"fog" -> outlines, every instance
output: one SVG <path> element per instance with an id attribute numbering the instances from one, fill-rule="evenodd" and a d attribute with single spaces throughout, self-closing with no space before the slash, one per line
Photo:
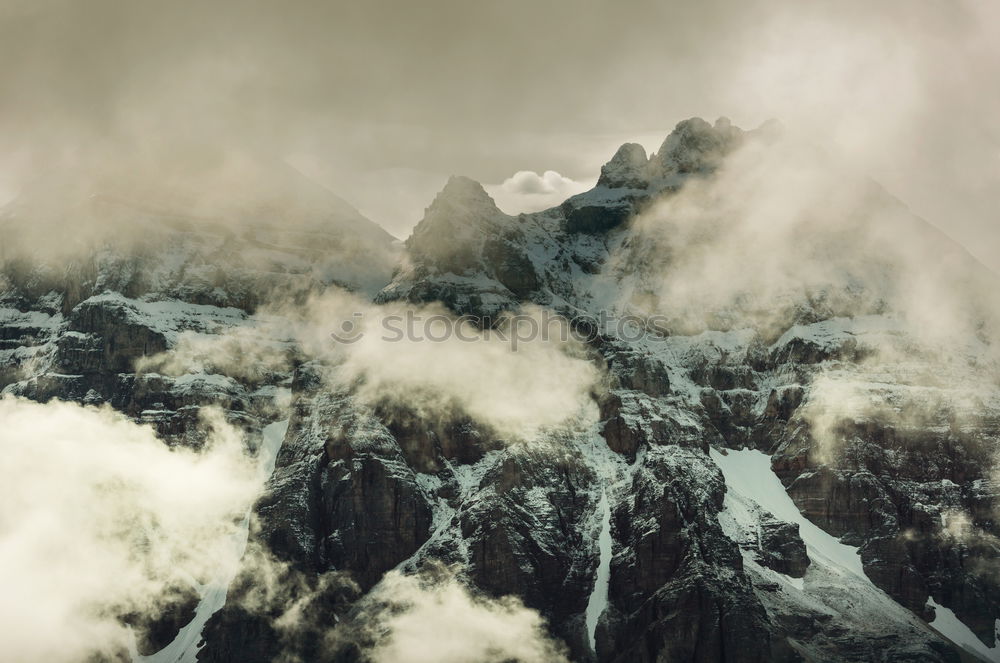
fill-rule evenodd
<path id="1" fill-rule="evenodd" d="M 668 315 L 681 330 L 705 326 L 703 314 L 738 304 L 731 327 L 752 323 L 771 342 L 795 319 L 795 297 L 804 292 L 830 316 L 893 311 L 914 347 L 866 336 L 872 354 L 853 374 L 823 373 L 802 411 L 814 430 L 820 462 L 837 463 L 842 419 L 863 414 L 906 425 L 939 410 L 975 425 L 977 403 L 995 391 L 995 348 L 983 342 L 981 324 L 1000 309 L 964 249 L 996 271 L 1000 263 L 1000 5 L 989 0 L 943 3 L 758 0 L 746 2 L 549 2 L 212 2 L 141 3 L 113 0 L 7 0 L 0 9 L 0 198 L 33 202 L 27 242 L 69 253 L 96 238 L 144 229 L 102 210 L 67 215 L 101 195 L 142 201 L 195 222 L 247 223 L 294 200 L 308 223 L 311 209 L 352 211 L 316 188 L 282 183 L 287 163 L 338 194 L 399 238 L 405 237 L 451 173 L 477 178 L 507 213 L 542 209 L 588 187 L 621 142 L 638 141 L 652 152 L 680 118 L 726 116 L 745 128 L 779 117 L 791 140 L 763 150 L 750 146 L 728 158 L 714 181 L 694 183 L 647 209 L 634 223 L 635 240 L 607 268 L 644 274 L 629 307 Z M 67 404 L 32 404 L 9 398 L 0 401 L 6 499 L 1 509 L 0 576 L 6 589 L 0 605 L 12 660 L 77 660 L 122 649 L 129 635 L 121 622 L 211 574 L 236 522 L 262 487 L 237 435 L 214 414 L 212 443 L 204 453 L 168 449 L 147 429 L 108 411 Z M 138 368 L 174 374 L 208 369 L 250 379 L 317 357 L 333 365 L 330 387 L 353 390 L 362 407 L 401 401 L 427 418 L 458 410 L 506 436 L 529 437 L 574 417 L 592 423 L 597 370 L 575 344 L 531 344 L 518 352 L 472 328 L 441 343 L 381 341 L 382 322 L 396 310 L 333 291 L 290 308 L 265 300 L 258 311 L 261 329 L 235 329 L 216 338 L 184 333 L 170 353 L 144 360 Z M 450 576 L 436 586 L 392 573 L 380 588 L 402 606 L 377 618 L 386 635 L 371 655 L 389 663 L 431 641 L 427 660 L 449 661 L 469 653 L 524 660 L 559 660 L 561 649 L 543 637 L 541 618 L 512 599 L 480 600 Z M 902 356 L 919 358 L 938 375 L 906 375 L 907 398 L 898 402 L 869 386 Z M 338 345 L 329 336 L 358 313 L 363 336 Z M 933 353 L 943 339 L 960 338 L 975 360 Z M 956 389 L 943 402 L 924 399 L 924 388 L 945 376 Z M 900 201 L 965 247 L 953 249 L 929 226 L 907 214 Z M 941 525 L 948 535 L 962 536 L 964 512 Z"/>
<path id="2" fill-rule="evenodd" d="M 1000 206 L 1000 60 L 998 7 L 988 0 L 916 4 L 902 0 L 802 3 L 762 0 L 741 3 L 593 2 L 583 11 L 571 2 L 482 4 L 440 0 L 428 4 L 296 2 L 132 3 L 122 1 L 8 0 L 0 12 L 0 191 L 11 193 L 56 163 L 85 154 L 149 154 L 188 145 L 234 148 L 313 164 L 311 173 L 399 236 L 406 235 L 435 191 L 454 172 L 497 186 L 524 170 L 540 174 L 550 170 L 574 181 L 591 181 L 619 143 L 635 139 L 652 148 L 679 118 L 726 115 L 744 127 L 775 116 L 847 156 L 856 172 L 867 172 L 994 267 L 1000 266 L 1000 236 L 995 215 Z M 505 211 L 516 212 L 538 203 L 530 192 L 505 201 Z"/>
<path id="3" fill-rule="evenodd" d="M 467 416 L 508 439 L 528 440 L 562 424 L 587 425 L 597 422 L 598 412 L 592 396 L 600 382 L 600 371 L 580 341 L 554 330 L 551 335 L 538 333 L 543 323 L 540 311 L 527 306 L 522 313 L 520 337 L 510 331 L 484 330 L 435 304 L 420 306 L 396 304 L 375 305 L 354 294 L 335 288 L 299 303 L 270 302 L 260 310 L 254 327 L 233 327 L 218 334 L 182 333 L 173 349 L 138 361 L 137 370 L 177 375 L 205 371 L 251 380 L 279 371 L 292 371 L 296 360 L 322 360 L 331 367 L 326 378 L 329 388 L 351 392 L 360 407 L 400 406 L 431 422 Z"/>
<path id="4" fill-rule="evenodd" d="M 873 180 L 853 171 L 844 159 L 829 154 L 804 136 L 764 129 L 749 133 L 720 164 L 713 178 L 689 180 L 679 193 L 661 197 L 635 218 L 633 236 L 614 254 L 607 270 L 637 282 L 629 305 L 671 316 L 679 331 L 698 331 L 706 325 L 759 326 L 769 343 L 794 322 L 808 321 L 803 305 L 829 316 L 853 316 L 891 311 L 906 319 L 909 330 L 929 343 L 970 336 L 985 322 L 1000 319 L 1000 302 L 992 285 L 994 278 L 967 251 L 920 218 Z"/>
<path id="5" fill-rule="evenodd" d="M 219 410 L 205 409 L 204 417 L 208 438 L 204 452 L 167 448 L 148 426 L 138 425 L 109 409 L 86 408 L 70 403 L 37 404 L 8 396 L 0 399 L 1 439 L 5 459 L 0 469 L 5 495 L 0 511 L 0 575 L 5 589 L 0 600 L 5 659 L 17 662 L 40 661 L 68 662 L 118 656 L 127 648 L 130 636 L 124 622 L 156 616 L 197 582 L 205 583 L 236 559 L 230 539 L 265 480 L 245 453 L 240 434 L 225 423 Z"/>

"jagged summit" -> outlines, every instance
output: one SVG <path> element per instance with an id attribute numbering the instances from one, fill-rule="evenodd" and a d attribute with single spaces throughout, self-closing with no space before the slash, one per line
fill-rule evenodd
<path id="1" fill-rule="evenodd" d="M 658 151 L 648 156 L 642 146 L 634 143 L 624 143 L 602 168 L 596 189 L 662 189 L 675 186 L 687 176 L 711 174 L 725 157 L 741 146 L 749 136 L 758 136 L 766 140 L 773 138 L 781 132 L 781 124 L 775 120 L 770 120 L 757 129 L 746 131 L 732 124 L 728 117 L 719 117 L 713 125 L 698 116 L 679 122 L 663 142 Z"/>
<path id="2" fill-rule="evenodd" d="M 414 229 L 413 236 L 432 231 L 437 232 L 443 226 L 450 228 L 456 226 L 453 230 L 461 232 L 460 226 L 488 222 L 503 214 L 480 183 L 468 177 L 453 175 L 426 209 L 424 217 Z"/>
<path id="3" fill-rule="evenodd" d="M 659 150 L 648 157 L 642 146 L 632 143 L 623 144 L 603 167 L 596 186 L 592 189 L 567 199 L 560 207 L 566 219 L 565 230 L 590 234 L 606 232 L 620 226 L 657 196 L 679 190 L 689 177 L 705 177 L 711 175 L 728 155 L 745 143 L 748 136 L 759 136 L 767 141 L 780 131 L 773 120 L 754 131 L 745 131 L 736 126 L 726 117 L 719 118 L 714 125 L 698 117 L 680 121 L 663 142 Z"/>
<path id="4" fill-rule="evenodd" d="M 647 170 L 649 162 L 645 149 L 641 145 L 634 143 L 626 143 L 620 147 L 610 161 L 603 165 L 597 185 L 610 188 L 643 188 L 648 185 Z"/>
<path id="5" fill-rule="evenodd" d="M 742 144 L 746 132 L 732 124 L 728 118 L 720 117 L 713 125 L 698 117 L 680 121 L 665 139 L 656 153 L 648 157 L 643 146 L 633 143 L 624 143 L 602 168 L 596 187 L 614 189 L 647 189 L 658 180 L 694 174 L 707 174 L 713 171 L 724 157 Z"/>
<path id="6" fill-rule="evenodd" d="M 674 174 L 708 173 L 714 170 L 725 156 L 738 147 L 742 142 L 745 131 L 731 124 L 728 118 L 719 118 L 713 126 L 701 118 L 696 117 L 679 122 L 667 137 L 656 154 L 650 160 L 654 174 L 662 177 Z"/>
<path id="7" fill-rule="evenodd" d="M 433 264 L 443 272 L 462 273 L 477 265 L 480 250 L 486 236 L 499 227 L 505 226 L 510 218 L 501 211 L 479 183 L 469 178 L 461 176 L 452 176 L 427 209 L 423 218 L 406 241 L 407 248 L 417 258 Z"/>
<path id="8" fill-rule="evenodd" d="M 464 235 L 469 226 L 478 226 L 491 223 L 507 216 L 500 211 L 495 202 L 478 182 L 463 176 L 451 176 L 446 184 L 425 211 L 424 217 L 417 225 L 407 243 L 418 242 L 421 237 L 429 233 L 450 232 Z"/>

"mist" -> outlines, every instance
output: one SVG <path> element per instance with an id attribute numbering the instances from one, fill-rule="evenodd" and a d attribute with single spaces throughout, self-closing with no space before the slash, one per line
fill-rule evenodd
<path id="1" fill-rule="evenodd" d="M 237 562 L 230 540 L 240 520 L 264 484 L 251 457 L 245 453 L 241 434 L 224 422 L 220 411 L 208 409 L 203 412 L 208 438 L 203 452 L 169 448 L 148 428 L 112 411 L 59 402 L 39 404 L 7 396 L 0 400 L 0 415 L 5 423 L 0 434 L 5 460 L 0 470 L 6 497 L 0 510 L 0 575 L 5 588 L 0 604 L 4 628 L 4 654 L 8 661 L 74 661 L 122 655 L 132 638 L 126 623 L 153 619 L 193 588 L 192 582 L 207 582 L 228 564 Z"/>
<path id="2" fill-rule="evenodd" d="M 453 417 L 468 417 L 510 440 L 531 440 L 549 429 L 565 425 L 587 426 L 596 422 L 599 414 L 592 395 L 598 388 L 602 371 L 580 341 L 557 334 L 525 336 L 520 345 L 511 333 L 482 328 L 438 305 L 372 304 L 356 294 L 334 288 L 297 303 L 269 301 L 259 310 L 253 325 L 233 327 L 216 334 L 183 332 L 172 349 L 138 361 L 137 370 L 177 375 L 207 371 L 249 380 L 282 371 L 291 372 L 297 362 L 319 360 L 327 364 L 326 383 L 331 390 L 350 392 L 362 407 L 400 406 L 429 421 L 445 421 Z M 526 334 L 529 319 L 541 328 L 540 310 L 527 306 L 521 313 Z"/>
<path id="3" fill-rule="evenodd" d="M 817 464 L 845 467 L 851 420 L 870 417 L 905 432 L 921 426 L 975 433 L 982 403 L 996 403 L 1000 302 L 994 282 L 1000 263 L 1000 5 L 987 0 L 947 3 L 757 0 L 741 3 L 624 2 L 470 3 L 191 2 L 11 0 L 0 12 L 0 259 L 28 257 L 71 284 L 85 273 L 95 288 L 237 308 L 245 326 L 171 331 L 169 350 L 138 360 L 137 372 L 225 374 L 254 384 L 291 376 L 304 361 L 324 364 L 323 389 L 351 394 L 357 407 L 405 406 L 425 420 L 466 416 L 508 441 L 533 440 L 563 425 L 591 428 L 600 418 L 594 396 L 604 378 L 589 351 L 574 341 L 525 343 L 515 352 L 507 341 L 436 306 L 372 305 L 370 296 L 391 278 L 404 239 L 450 174 L 477 178 L 509 215 L 545 209 L 589 188 L 620 143 L 637 140 L 652 153 L 679 119 L 724 116 L 747 128 L 777 117 L 785 133 L 751 140 L 725 159 L 712 179 L 695 179 L 641 211 L 602 273 L 628 285 L 621 310 L 667 317 L 671 335 L 753 328 L 765 350 L 818 320 L 836 319 L 856 340 L 851 371 L 835 361 L 818 372 L 798 415 L 813 438 Z M 156 617 L 233 559 L 227 540 L 264 486 L 242 435 L 207 408 L 205 450 L 169 449 L 152 431 L 106 409 L 5 398 L 0 403 L 1 480 L 9 495 L 0 509 L 0 612 L 12 661 L 69 661 L 118 655 L 130 646 L 129 624 Z M 547 637 L 543 618 L 513 598 L 483 598 L 450 573 L 433 581 L 390 572 L 372 594 L 373 661 L 489 660 L 562 661 L 566 651 Z M 243 607 L 261 613 L 280 605 L 279 630 L 293 639 L 315 597 L 330 588 L 359 591 L 347 578 L 327 576 L 318 591 L 265 552 L 251 550 L 243 565 L 272 596 L 250 596 Z M 99 249 L 110 243 L 169 258 L 125 285 L 100 281 Z M 385 339 L 386 321 L 410 312 L 451 330 L 443 340 Z M 964 510 L 943 512 L 939 537 L 975 536 Z M 268 275 L 227 293 L 224 285 L 255 269 Z M 31 270 L 16 282 L 44 293 L 49 282 Z M 346 265 L 363 276 L 349 284 L 336 269 Z M 867 326 L 868 316 L 887 314 L 888 326 Z M 195 230 L 212 240 L 189 251 Z M 180 276 L 198 285 L 178 295 Z"/>
<path id="4" fill-rule="evenodd" d="M 772 116 L 847 157 L 853 171 L 871 175 L 996 270 L 1000 249 L 995 210 L 1000 209 L 1000 94 L 993 83 L 1000 75 L 997 5 L 986 0 L 940 3 L 789 2 L 765 0 L 742 3 L 595 2 L 583 13 L 569 3 L 509 3 L 500 8 L 443 0 L 416 8 L 387 2 L 348 7 L 340 3 L 176 3 L 154 5 L 105 0 L 83 4 L 60 0 L 6 3 L 0 15 L 0 100 L 0 190 L 11 196 L 55 166 L 151 156 L 188 165 L 202 151 L 240 150 L 265 160 L 297 159 L 314 165 L 310 174 L 402 238 L 449 174 L 463 174 L 496 186 L 524 171 L 542 174 L 550 170 L 574 181 L 590 181 L 619 144 L 636 139 L 652 149 L 680 117 L 729 115 L 740 126 L 755 126 Z M 525 211 L 538 201 L 522 195 L 504 211 Z M 155 182 L 161 179 L 156 167 L 135 170 Z"/>
<path id="5" fill-rule="evenodd" d="M 435 577 L 407 576 L 391 571 L 372 592 L 371 600 L 384 603 L 385 607 L 368 616 L 375 618 L 374 630 L 386 632 L 369 654 L 373 663 L 459 663 L 472 660 L 484 663 L 497 663 L 514 660 L 530 663 L 566 663 L 565 647 L 546 634 L 544 618 L 515 597 L 492 598 L 476 595 L 451 573 L 444 571 Z"/>
<path id="6" fill-rule="evenodd" d="M 1000 301 L 992 285 L 995 276 L 976 261 L 973 256 L 926 221 L 919 218 L 875 181 L 853 171 L 848 163 L 802 137 L 764 128 L 746 134 L 741 144 L 722 160 L 712 177 L 689 179 L 679 193 L 663 195 L 633 221 L 633 234 L 613 256 L 606 271 L 632 284 L 630 301 L 622 305 L 669 316 L 681 332 L 699 331 L 707 325 L 739 328 L 740 324 L 759 326 L 770 343 L 793 323 L 810 322 L 803 305 L 837 316 L 854 316 L 891 311 L 903 317 L 910 330 L 928 343 L 975 334 L 981 325 L 1000 319 Z"/>

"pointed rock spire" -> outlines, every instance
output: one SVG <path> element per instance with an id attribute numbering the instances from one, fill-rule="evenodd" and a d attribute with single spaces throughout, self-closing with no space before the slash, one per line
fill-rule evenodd
<path id="1" fill-rule="evenodd" d="M 406 243 L 412 253 L 442 270 L 460 273 L 473 268 L 478 264 L 480 251 L 486 236 L 509 218 L 499 209 L 480 183 L 467 177 L 452 176 L 427 209 L 423 218 L 417 225 Z"/>
<path id="2" fill-rule="evenodd" d="M 426 211 L 425 219 L 433 214 L 446 210 L 453 211 L 460 210 L 486 212 L 491 214 L 499 212 L 495 202 L 478 181 L 463 176 L 451 176 L 444 187 L 437 195 Z"/>
<path id="3" fill-rule="evenodd" d="M 610 161 L 602 167 L 598 185 L 610 188 L 645 188 L 648 184 L 647 172 L 649 160 L 643 147 L 635 143 L 626 143 L 620 147 Z"/>

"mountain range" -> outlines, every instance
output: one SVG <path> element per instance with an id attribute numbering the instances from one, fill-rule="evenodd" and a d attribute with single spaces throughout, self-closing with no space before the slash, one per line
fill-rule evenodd
<path id="1" fill-rule="evenodd" d="M 72 174 L 27 189 L 0 213 L 0 384 L 5 398 L 107 406 L 152 429 L 170 447 L 200 449 L 206 443 L 199 412 L 216 406 L 243 435 L 248 454 L 272 455 L 273 469 L 244 526 L 244 564 L 229 575 L 165 596 L 149 614 L 117 614 L 135 633 L 135 647 L 111 658 L 151 662 L 379 661 L 953 661 L 1000 660 L 1000 445 L 997 277 L 875 182 L 842 167 L 814 146 L 795 143 L 776 122 L 751 131 L 695 118 L 680 122 L 655 154 L 625 143 L 603 167 L 596 187 L 542 212 L 512 215 L 501 211 L 477 181 L 451 177 L 404 243 L 397 241 L 341 199 L 284 166 L 241 163 L 232 178 L 149 189 L 119 177 L 71 185 Z M 474 342 L 377 338 L 387 317 L 406 311 L 467 327 Z M 554 319 L 566 337 L 509 348 L 511 324 Z M 492 621 L 503 627 L 462 655 L 443 645 Z"/>

